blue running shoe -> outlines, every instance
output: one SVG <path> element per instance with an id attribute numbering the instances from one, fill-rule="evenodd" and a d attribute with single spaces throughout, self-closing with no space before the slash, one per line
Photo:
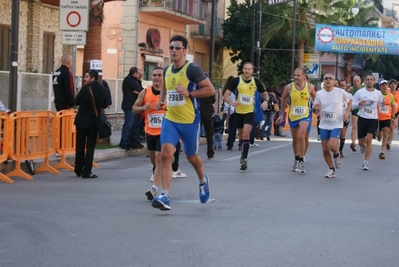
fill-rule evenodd
<path id="1" fill-rule="evenodd" d="M 160 195 L 156 197 L 152 200 L 152 207 L 157 208 L 163 211 L 166 211 L 171 210 L 169 198 L 165 195 Z"/>
<path id="2" fill-rule="evenodd" d="M 209 178 L 206 174 L 204 177 L 206 180 L 205 184 L 201 185 L 199 185 L 199 195 L 200 201 L 201 203 L 205 203 L 209 200 L 210 196 L 209 183 Z"/>

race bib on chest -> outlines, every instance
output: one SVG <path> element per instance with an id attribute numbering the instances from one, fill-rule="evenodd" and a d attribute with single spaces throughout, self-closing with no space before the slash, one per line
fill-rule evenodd
<path id="1" fill-rule="evenodd" d="M 389 106 L 382 106 L 384 107 L 380 107 L 380 113 L 385 114 L 389 113 Z"/>
<path id="2" fill-rule="evenodd" d="M 335 121 L 335 112 L 331 112 L 325 111 L 323 113 L 323 119 L 326 121 Z"/>
<path id="3" fill-rule="evenodd" d="M 366 114 L 372 114 L 373 112 L 373 108 L 370 106 L 367 106 L 363 107 L 363 112 Z"/>
<path id="4" fill-rule="evenodd" d="M 164 114 L 148 114 L 148 126 L 151 128 L 161 128 L 161 124 L 164 117 Z"/>
<path id="5" fill-rule="evenodd" d="M 293 111 L 293 115 L 296 116 L 302 116 L 306 114 L 306 107 L 304 106 L 294 106 L 292 110 Z"/>
<path id="6" fill-rule="evenodd" d="M 240 94 L 240 100 L 239 100 L 241 104 L 246 105 L 251 105 L 252 103 L 252 96 L 248 95 Z"/>
<path id="7" fill-rule="evenodd" d="M 174 91 L 168 91 L 167 101 L 167 105 L 170 106 L 182 106 L 186 104 L 186 100 L 184 96 L 181 95 Z"/>

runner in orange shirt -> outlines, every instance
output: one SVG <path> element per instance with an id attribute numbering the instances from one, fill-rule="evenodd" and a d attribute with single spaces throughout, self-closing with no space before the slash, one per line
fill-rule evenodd
<path id="1" fill-rule="evenodd" d="M 391 124 L 389 138 L 387 145 L 387 149 L 389 150 L 394 137 L 396 124 L 397 126 L 398 124 L 398 134 L 399 132 L 398 118 L 399 110 L 399 92 L 397 89 L 398 84 L 396 80 L 395 79 L 391 79 L 389 82 L 389 88 L 391 93 L 394 97 L 396 108 L 394 112 L 393 112 L 395 116 L 395 122 Z"/>
<path id="2" fill-rule="evenodd" d="M 382 132 L 382 141 L 381 152 L 379 155 L 379 159 L 385 159 L 385 148 L 389 148 L 387 146 L 390 130 L 391 123 L 395 120 L 394 119 L 395 103 L 393 95 L 388 91 L 388 83 L 385 79 L 379 82 L 380 90 L 383 96 L 383 102 L 386 104 L 382 106 L 378 106 L 378 110 L 377 108 L 378 113 L 379 127 L 379 132 Z"/>

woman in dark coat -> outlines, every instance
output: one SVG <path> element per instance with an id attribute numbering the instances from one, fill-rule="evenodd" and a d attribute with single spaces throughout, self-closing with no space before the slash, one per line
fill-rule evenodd
<path id="1" fill-rule="evenodd" d="M 91 172 L 92 168 L 94 153 L 97 137 L 96 115 L 94 109 L 94 105 L 92 96 L 90 90 L 92 91 L 98 116 L 102 114 L 102 109 L 107 107 L 107 97 L 108 95 L 106 90 L 98 81 L 98 72 L 95 70 L 90 70 L 86 72 L 83 80 L 86 85 L 81 89 L 75 99 L 74 104 L 79 106 L 77 114 L 74 123 L 76 126 L 76 147 L 75 166 L 74 171 L 78 177 L 82 176 L 82 178 L 95 178 L 99 177 Z"/>

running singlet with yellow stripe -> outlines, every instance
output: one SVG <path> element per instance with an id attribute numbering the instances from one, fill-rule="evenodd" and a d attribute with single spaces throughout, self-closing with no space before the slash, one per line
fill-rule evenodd
<path id="1" fill-rule="evenodd" d="M 148 86 L 145 90 L 144 100 L 143 103 L 146 104 L 150 102 L 151 106 L 150 110 L 146 111 L 143 112 L 145 117 L 145 132 L 150 135 L 155 136 L 160 135 L 161 131 L 161 124 L 164 117 L 165 111 L 165 106 L 160 110 L 155 110 L 154 108 L 155 104 L 159 102 L 160 95 L 158 93 L 157 95 L 153 93 L 153 90 L 151 86 Z"/>
<path id="2" fill-rule="evenodd" d="M 297 89 L 294 82 L 291 85 L 291 91 L 289 96 L 290 98 L 290 104 L 289 119 L 292 121 L 296 121 L 301 119 L 306 118 L 309 116 L 309 102 L 311 98 L 310 95 L 308 87 L 308 83 L 306 81 L 304 88 L 300 90 Z"/>
<path id="3" fill-rule="evenodd" d="M 250 82 L 244 82 L 244 81 L 240 75 L 239 77 L 239 83 L 237 87 L 238 95 L 237 94 L 237 99 L 240 103 L 241 104 L 236 107 L 236 113 L 239 114 L 245 114 L 249 113 L 254 112 L 254 100 L 255 92 L 257 89 L 256 83 L 254 77 L 252 77 Z"/>
<path id="4" fill-rule="evenodd" d="M 176 92 L 176 88 L 179 84 L 188 89 L 189 93 L 196 89 L 196 84 L 188 79 L 187 74 L 187 70 L 191 63 L 187 61 L 184 65 L 180 70 L 176 72 L 172 72 L 172 64 L 167 68 L 165 72 L 165 78 L 166 98 L 167 106 L 166 111 L 165 118 L 173 122 L 185 124 L 189 124 L 194 122 L 199 121 L 200 116 L 199 111 L 199 106 L 195 98 L 185 97 L 181 95 Z"/>

